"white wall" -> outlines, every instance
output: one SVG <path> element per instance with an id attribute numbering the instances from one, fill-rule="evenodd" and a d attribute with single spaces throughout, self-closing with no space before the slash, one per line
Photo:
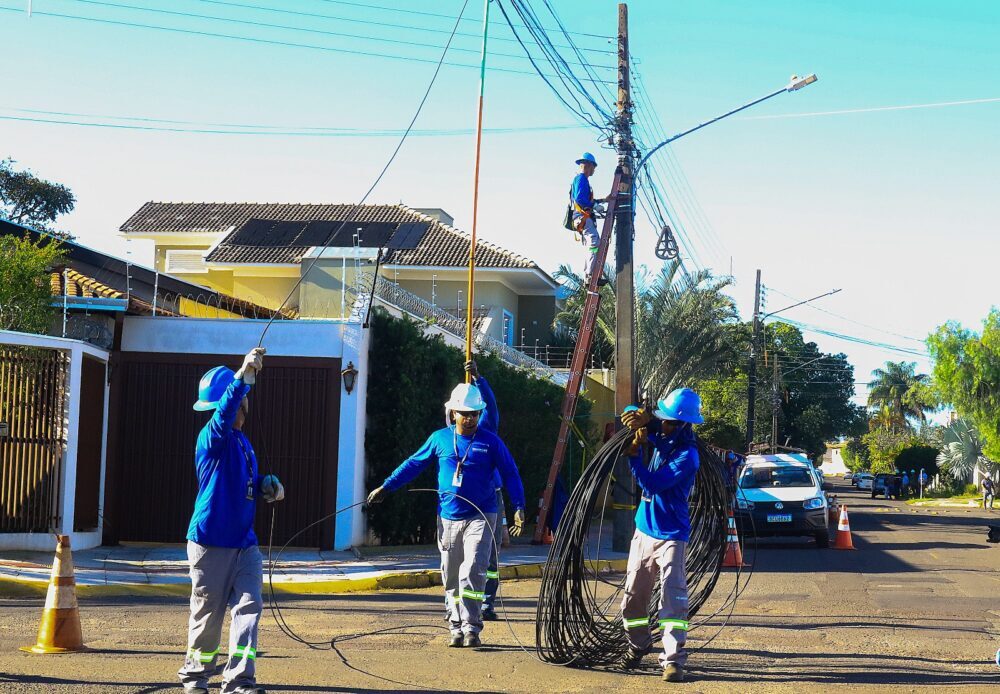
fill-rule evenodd
<path id="1" fill-rule="evenodd" d="M 359 372 L 352 394 L 341 391 L 338 427 L 337 509 L 345 508 L 365 499 L 365 467 L 364 448 L 369 332 L 358 323 L 335 320 L 280 320 L 272 323 L 262 342 L 269 356 L 340 358 L 345 369 L 350 361 Z M 123 333 L 122 351 L 210 354 L 243 354 L 257 345 L 267 320 L 126 317 Z M 364 543 L 366 518 L 359 506 L 338 515 L 335 526 L 335 548 L 340 550 Z"/>
<path id="2" fill-rule="evenodd" d="M 60 526 L 54 529 L 55 533 L 70 536 L 71 547 L 75 550 L 92 548 L 101 545 L 103 532 L 103 504 L 107 448 L 106 444 L 108 389 L 106 383 L 104 397 L 105 409 L 102 441 L 98 527 L 96 531 L 78 532 L 74 530 L 79 415 L 81 404 L 81 379 L 83 358 L 85 354 L 106 363 L 110 357 L 108 352 L 81 341 L 0 330 L 0 344 L 54 349 L 64 352 L 70 359 L 68 397 L 64 404 L 64 424 L 67 442 L 63 453 L 58 504 L 60 513 Z M 55 543 L 51 533 L 0 533 L 0 550 L 21 550 L 54 551 Z"/>

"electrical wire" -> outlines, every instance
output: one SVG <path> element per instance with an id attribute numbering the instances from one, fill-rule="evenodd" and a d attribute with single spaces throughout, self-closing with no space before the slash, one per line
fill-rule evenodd
<path id="1" fill-rule="evenodd" d="M 350 222 L 353 215 L 363 205 L 382 179 L 396 158 L 418 118 L 425 104 L 436 81 L 460 21 L 467 8 L 469 0 L 464 1 L 453 28 L 453 32 L 445 46 L 425 91 L 407 127 L 389 158 L 376 178 L 360 200 L 337 228 L 332 230 L 307 268 L 303 271 L 274 314 L 268 321 L 261 334 L 258 346 L 262 346 L 264 338 L 275 318 L 304 280 L 322 254 L 322 248 L 326 246 L 332 238 Z M 378 267 L 372 280 L 371 297 L 373 297 L 378 276 Z M 377 263 L 381 262 L 382 246 L 378 250 Z M 368 314 L 363 322 L 368 325 Z M 369 313 L 371 308 L 371 298 L 368 307 Z"/>
<path id="2" fill-rule="evenodd" d="M 607 612 L 624 584 L 613 585 L 615 592 L 601 602 L 596 595 L 600 566 L 588 553 L 590 530 L 597 502 L 604 494 L 615 465 L 629 447 L 632 433 L 623 428 L 611 438 L 592 459 L 566 504 L 544 568 L 536 613 L 536 652 L 544 662 L 570 666 L 616 666 L 629 649 L 620 611 L 608 616 Z M 691 534 L 687 548 L 686 568 L 689 590 L 689 615 L 695 616 L 707 600 L 718 582 L 727 547 L 728 521 L 733 495 L 722 459 L 699 440 L 698 447 L 701 462 L 689 501 L 691 512 Z M 694 625 L 692 631 L 728 608 L 731 614 L 736 600 L 746 584 L 740 584 L 740 574 L 737 568 L 736 584 L 717 612 Z M 651 597 L 650 610 L 654 612 L 660 599 L 658 586 Z"/>

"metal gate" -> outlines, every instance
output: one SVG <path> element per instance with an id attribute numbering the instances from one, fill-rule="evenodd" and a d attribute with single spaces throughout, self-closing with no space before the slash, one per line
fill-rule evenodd
<path id="1" fill-rule="evenodd" d="M 7 436 L 0 436 L 0 533 L 47 532 L 60 525 L 59 493 L 66 440 L 64 421 L 67 399 L 69 358 L 63 352 L 50 349 L 5 345 L 0 347 L 0 422 L 6 424 Z"/>
<path id="2" fill-rule="evenodd" d="M 129 541 L 184 542 L 197 490 L 194 466 L 194 449 L 197 436 L 210 415 L 191 410 L 202 373 L 221 363 L 237 369 L 243 358 L 184 354 L 124 353 L 114 373 L 112 387 L 119 392 L 110 425 L 117 429 L 113 492 L 115 499 L 114 537 Z M 286 498 L 277 508 L 274 541 L 283 544 L 303 527 L 335 510 L 340 386 L 340 359 L 267 357 L 265 370 L 250 395 L 250 416 L 244 430 L 256 450 L 262 475 L 273 471 L 286 486 Z M 334 524 L 332 520 L 301 534 L 294 543 L 298 546 L 333 548 Z M 255 526 L 260 542 L 267 543 L 271 506 L 260 502 Z"/>

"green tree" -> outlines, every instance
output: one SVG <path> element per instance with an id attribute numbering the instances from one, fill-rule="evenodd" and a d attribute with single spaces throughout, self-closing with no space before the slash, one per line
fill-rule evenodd
<path id="1" fill-rule="evenodd" d="M 640 390 L 655 401 L 671 390 L 717 373 L 720 365 L 735 358 L 726 328 L 737 320 L 736 304 L 724 292 L 732 280 L 714 277 L 706 270 L 681 277 L 679 262 L 671 261 L 648 281 L 640 284 L 636 290 L 636 366 L 640 379 Z M 566 266 L 561 266 L 555 276 L 574 290 L 555 320 L 555 332 L 576 334 L 580 326 L 586 295 L 582 279 Z M 612 354 L 615 341 L 615 295 L 613 286 L 609 284 L 600 289 L 601 297 L 594 333 L 594 351 L 602 356 Z M 613 274 L 607 267 L 604 273 Z"/>
<path id="2" fill-rule="evenodd" d="M 919 473 L 921 469 L 925 470 L 929 477 L 933 478 L 939 471 L 937 460 L 939 453 L 938 448 L 920 443 L 916 440 L 911 440 L 911 442 L 897 454 L 894 462 L 896 470 L 913 470 Z"/>
<path id="3" fill-rule="evenodd" d="M 981 333 L 976 333 L 953 322 L 946 323 L 927 339 L 927 343 L 934 362 L 932 373 L 934 389 L 941 401 L 952 404 L 960 417 L 976 430 L 981 438 L 983 454 L 991 460 L 1000 460 L 1000 310 L 994 308 L 984 321 Z"/>
<path id="4" fill-rule="evenodd" d="M 53 267 L 64 261 L 64 255 L 59 242 L 45 237 L 36 244 L 29 239 L 10 235 L 0 236 L 0 329 L 34 333 L 44 333 L 48 331 L 56 311 L 53 307 L 49 273 Z"/>
<path id="5" fill-rule="evenodd" d="M 39 178 L 29 170 L 16 170 L 14 166 L 15 162 L 10 158 L 0 161 L 0 215 L 15 223 L 56 234 L 67 239 L 69 234 L 55 232 L 52 225 L 59 216 L 68 213 L 74 208 L 76 200 L 71 190 L 64 185 Z"/>
<path id="6" fill-rule="evenodd" d="M 916 374 L 916 362 L 887 362 L 884 368 L 875 369 L 872 373 L 873 380 L 870 386 L 868 403 L 870 407 L 877 408 L 886 412 L 892 425 L 904 428 L 909 427 L 909 420 L 916 420 L 922 423 L 926 421 L 926 413 L 933 409 L 933 402 L 928 388 L 929 376 L 925 374 Z"/>
<path id="7" fill-rule="evenodd" d="M 862 441 L 860 437 L 851 437 L 846 442 L 842 451 L 842 456 L 847 467 L 853 472 L 864 472 L 870 470 L 871 464 L 870 453 L 867 446 Z"/>
<path id="8" fill-rule="evenodd" d="M 996 463 L 986 457 L 981 436 L 968 421 L 959 419 L 945 427 L 942 434 L 942 446 L 936 458 L 937 465 L 948 473 L 953 479 L 964 482 L 972 477 L 974 470 L 978 467 L 988 475 L 994 475 L 998 467 Z"/>

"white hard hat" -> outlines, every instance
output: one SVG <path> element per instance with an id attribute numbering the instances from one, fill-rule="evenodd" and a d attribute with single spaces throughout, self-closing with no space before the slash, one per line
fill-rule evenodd
<path id="1" fill-rule="evenodd" d="M 480 411 L 485 409 L 486 405 L 477 386 L 470 384 L 463 383 L 456 386 L 453 390 L 449 399 L 444 406 L 446 411 Z"/>

